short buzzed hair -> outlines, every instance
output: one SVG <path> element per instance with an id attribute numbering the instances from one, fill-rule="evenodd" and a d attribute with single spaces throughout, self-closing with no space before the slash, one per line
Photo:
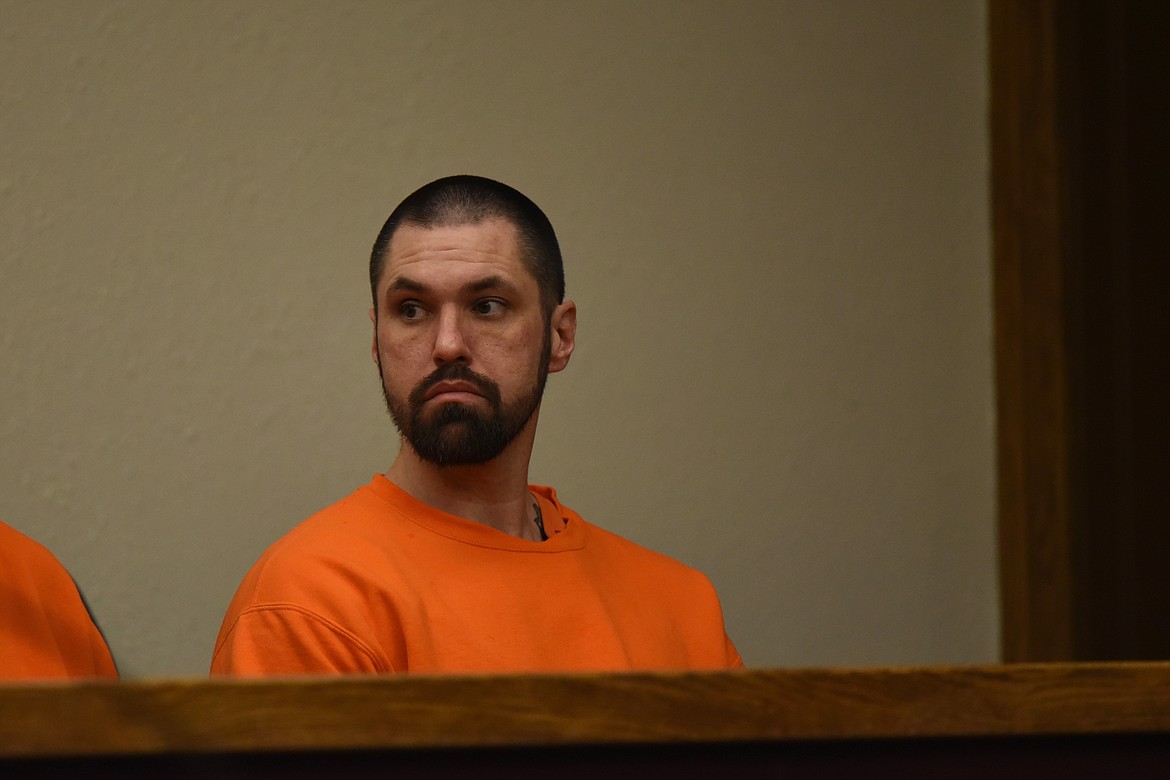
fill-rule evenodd
<path id="1" fill-rule="evenodd" d="M 377 288 L 385 263 L 386 253 L 395 232 L 402 225 L 430 228 L 478 224 L 494 218 L 503 218 L 516 227 L 522 250 L 522 260 L 537 283 L 546 317 L 564 300 L 564 274 L 562 257 L 553 227 L 544 212 L 529 198 L 510 186 L 487 178 L 469 175 L 455 175 L 435 180 L 414 191 L 397 206 L 385 222 L 373 245 L 369 268 L 371 290 L 375 312 L 378 308 Z"/>

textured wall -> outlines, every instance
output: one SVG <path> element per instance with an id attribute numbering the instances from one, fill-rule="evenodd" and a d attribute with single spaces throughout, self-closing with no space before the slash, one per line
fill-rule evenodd
<path id="1" fill-rule="evenodd" d="M 473 171 L 513 183 L 543 205 L 562 235 L 570 294 L 580 306 L 579 349 L 568 371 L 551 379 L 532 475 L 592 520 L 705 570 L 722 593 L 729 628 L 750 666 L 993 661 L 996 650 L 984 8 L 980 2 L 436 2 L 0 2 L 0 517 L 51 547 L 79 579 L 127 675 L 203 674 L 222 612 L 239 579 L 265 546 L 300 519 L 386 468 L 397 445 L 370 365 L 365 256 L 382 219 L 403 194 L 438 175 Z"/>

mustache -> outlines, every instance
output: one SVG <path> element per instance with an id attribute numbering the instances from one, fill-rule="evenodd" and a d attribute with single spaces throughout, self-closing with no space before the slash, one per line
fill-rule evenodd
<path id="1" fill-rule="evenodd" d="M 412 406 L 416 407 L 422 404 L 428 391 L 436 384 L 446 381 L 459 381 L 472 385 L 494 407 L 498 407 L 500 403 L 500 393 L 498 384 L 487 377 L 477 373 L 468 368 L 465 364 L 457 362 L 442 365 L 416 385 L 410 394 L 410 401 Z"/>

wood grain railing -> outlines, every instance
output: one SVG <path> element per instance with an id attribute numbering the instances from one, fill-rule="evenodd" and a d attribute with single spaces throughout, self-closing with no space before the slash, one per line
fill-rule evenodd
<path id="1" fill-rule="evenodd" d="M 592 758 L 608 754 L 627 761 L 641 747 L 663 751 L 695 746 L 717 751 L 710 756 L 754 755 L 770 768 L 818 743 L 881 750 L 888 758 L 891 744 L 930 750 L 944 761 L 949 750 L 970 753 L 970 746 L 1021 745 L 1028 738 L 1055 757 L 1070 756 L 1069 745 L 1100 745 L 1111 736 L 1131 754 L 1137 737 L 1146 759 L 1170 762 L 1170 663 L 1019 665 L 925 668 L 770 670 L 712 673 L 476 677 L 420 676 L 26 685 L 0 688 L 0 774 L 65 761 L 71 769 L 105 767 L 111 775 L 132 776 L 135 760 L 146 775 L 160 767 L 140 762 L 161 758 L 196 765 L 206 756 L 251 758 L 249 775 L 300 765 L 313 754 L 328 754 L 334 774 L 351 759 L 384 766 L 387 754 L 458 755 L 504 759 L 520 750 L 590 748 Z"/>

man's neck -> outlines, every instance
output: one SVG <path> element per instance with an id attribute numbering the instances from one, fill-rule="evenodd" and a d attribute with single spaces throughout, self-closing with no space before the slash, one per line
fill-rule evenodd
<path id="1" fill-rule="evenodd" d="M 440 467 L 419 458 L 405 442 L 386 474 L 388 479 L 416 499 L 440 511 L 490 526 L 510 535 L 535 541 L 540 541 L 540 532 L 533 519 L 535 513 L 533 499 L 528 490 L 527 475 L 529 448 L 524 452 L 505 452 L 488 463 L 474 465 Z"/>

